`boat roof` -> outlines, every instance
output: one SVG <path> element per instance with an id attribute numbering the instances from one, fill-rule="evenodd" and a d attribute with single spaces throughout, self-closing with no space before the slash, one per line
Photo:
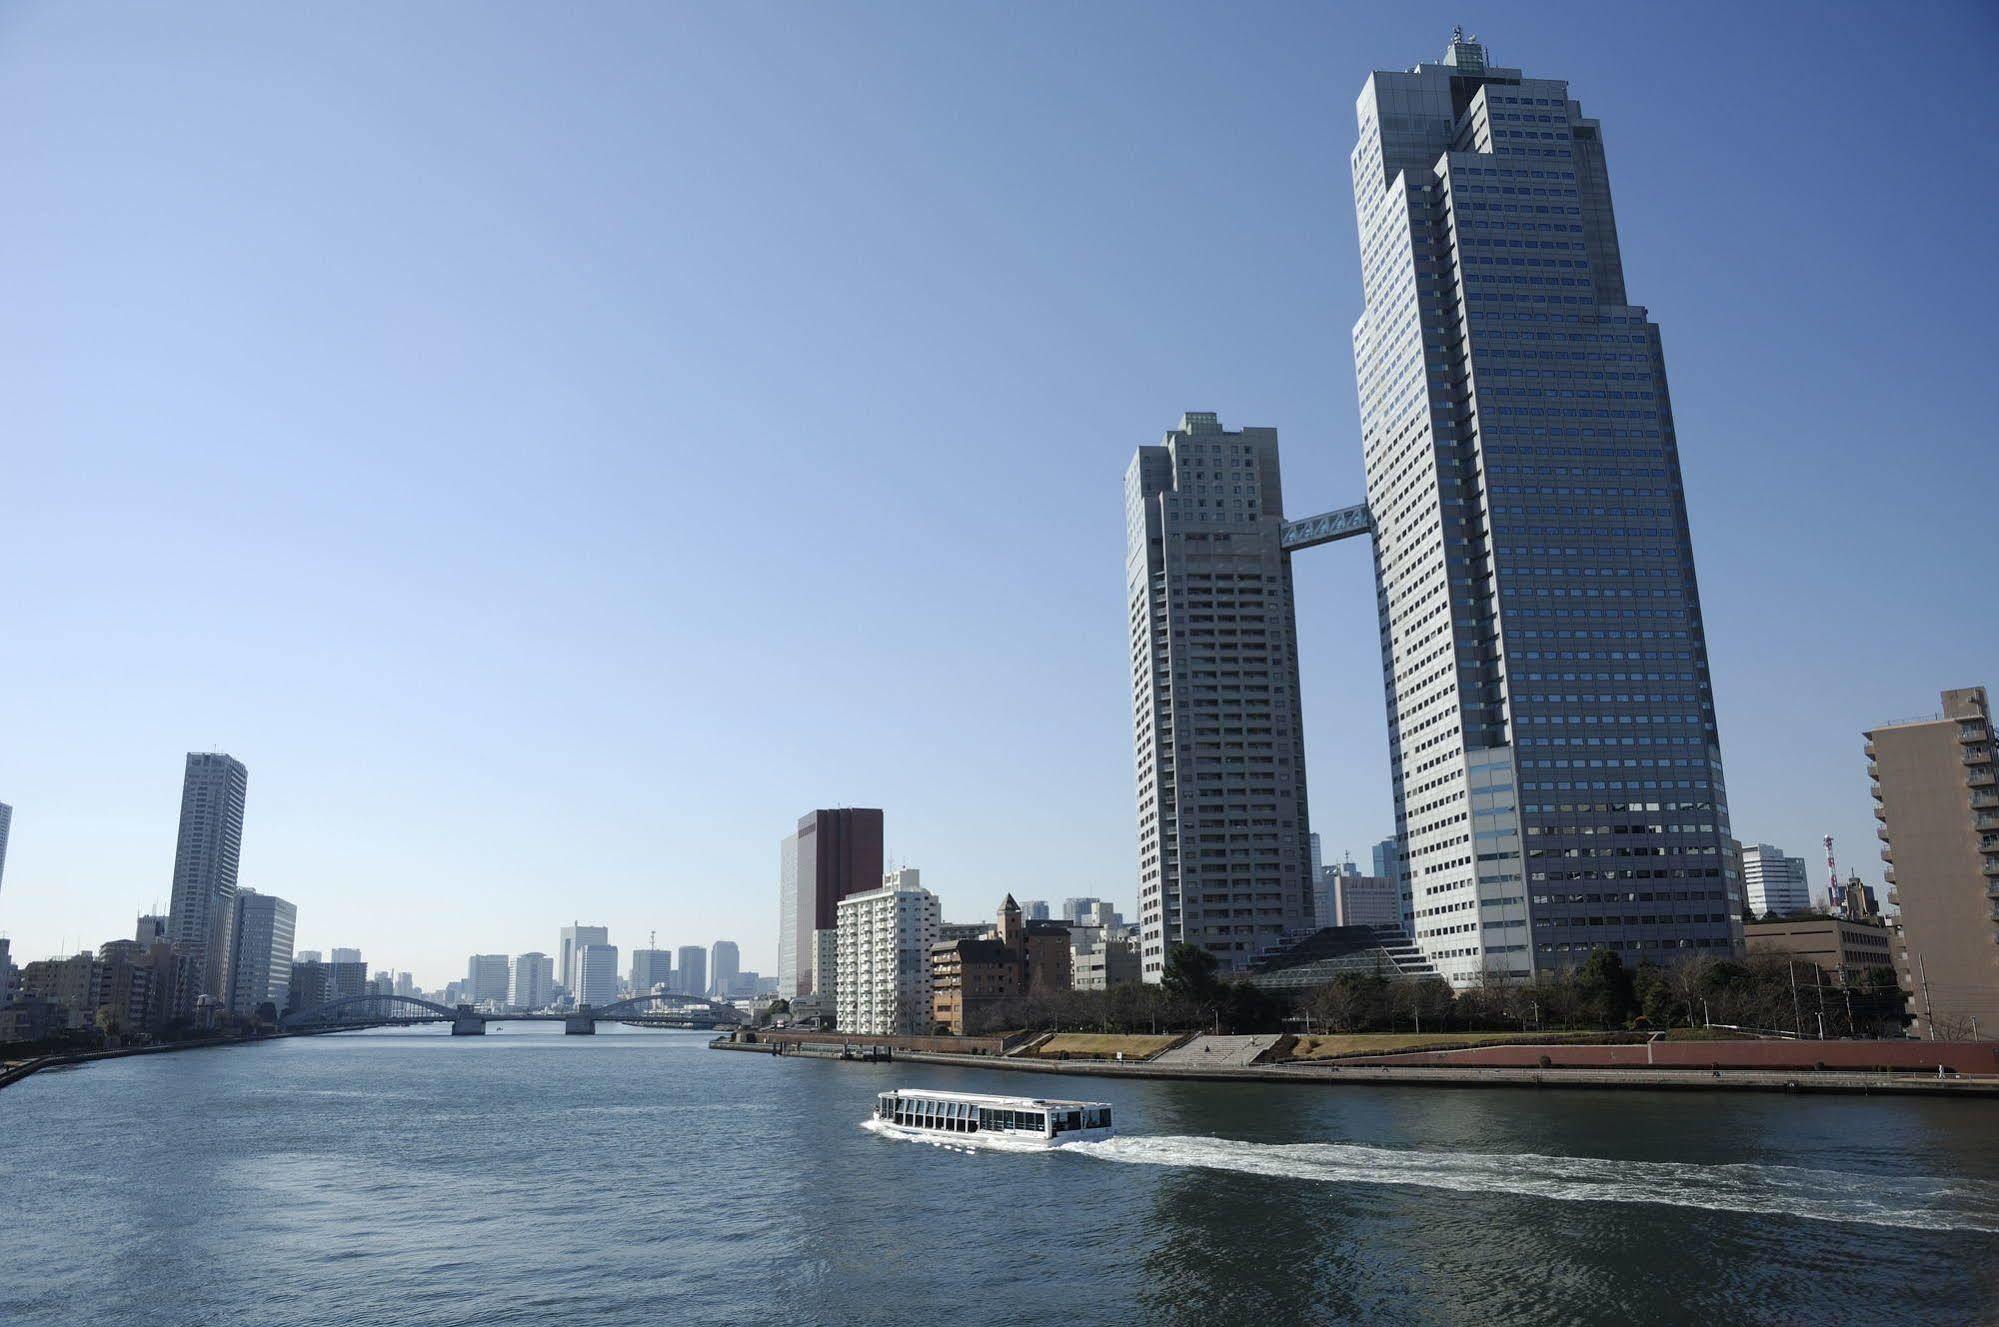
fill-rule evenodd
<path id="1" fill-rule="evenodd" d="M 904 1087 L 895 1089 L 896 1095 L 981 1104 L 990 1107 L 1015 1108 L 1108 1107 L 1110 1102 L 1018 1097 L 932 1089 Z"/>

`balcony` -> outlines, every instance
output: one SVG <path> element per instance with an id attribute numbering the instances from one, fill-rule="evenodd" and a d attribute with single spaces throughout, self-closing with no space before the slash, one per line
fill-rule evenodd
<path id="1" fill-rule="evenodd" d="M 1992 752 L 1989 746 L 1980 745 L 1967 748 L 1962 754 L 1962 763 L 1968 766 L 1989 766 L 1992 762 Z"/>
<path id="2" fill-rule="evenodd" d="M 1973 767 L 1968 772 L 1966 778 L 1967 785 L 1976 788 L 1994 786 L 1999 780 L 1992 769 L 1988 767 Z"/>

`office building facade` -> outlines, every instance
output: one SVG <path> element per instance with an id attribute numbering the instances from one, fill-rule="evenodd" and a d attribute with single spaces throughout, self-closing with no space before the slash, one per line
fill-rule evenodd
<path id="1" fill-rule="evenodd" d="M 579 1006 L 599 1007 L 615 1003 L 619 998 L 619 953 L 617 947 L 606 943 L 587 943 L 579 943 L 574 952 L 575 987 L 572 1000 Z"/>
<path id="2" fill-rule="evenodd" d="M 1441 64 L 1372 74 L 1359 98 L 1352 164 L 1366 306 L 1353 335 L 1375 556 L 1397 827 L 1414 938 L 1432 965 L 1455 983 L 1575 966 L 1602 947 L 1631 961 L 1740 952 L 1740 909 L 1722 859 L 1729 824 L 1700 605 L 1658 327 L 1627 299 L 1600 125 L 1584 117 L 1564 83 L 1489 66 L 1481 44 L 1454 39 Z"/>
<path id="3" fill-rule="evenodd" d="M 1779 849 L 1769 844 L 1741 846 L 1740 853 L 1742 887 L 1748 908 L 1755 917 L 1760 918 L 1773 914 L 1779 918 L 1811 909 L 1812 901 L 1806 863 L 1802 858 L 1787 856 Z"/>
<path id="4" fill-rule="evenodd" d="M 634 993 L 649 993 L 658 985 L 665 985 L 669 991 L 679 989 L 674 980 L 671 950 L 656 948 L 633 950 L 630 963 L 629 985 Z"/>
<path id="5" fill-rule="evenodd" d="M 560 928 L 556 957 L 557 963 L 557 979 L 574 1003 L 579 980 L 575 968 L 578 949 L 584 945 L 608 945 L 608 928 L 601 926 L 572 925 Z"/>
<path id="6" fill-rule="evenodd" d="M 883 1035 L 921 1035 L 930 1031 L 931 999 L 930 949 L 936 944 L 942 909 L 936 896 L 921 886 L 919 872 L 905 867 L 889 876 L 878 889 L 847 896 L 838 902 L 835 933 L 837 978 L 834 996 L 837 1029 L 842 1032 Z"/>
<path id="7" fill-rule="evenodd" d="M 11 830 L 12 807 L 5 803 L 0 803 L 0 886 L 4 886 L 5 868 L 7 851 Z"/>
<path id="8" fill-rule="evenodd" d="M 247 768 L 223 753 L 189 753 L 186 758 L 169 915 L 169 938 L 193 964 L 195 993 L 226 1004 L 229 998 L 228 966 L 247 791 Z"/>
<path id="9" fill-rule="evenodd" d="M 814 932 L 837 927 L 837 901 L 851 894 L 876 888 L 883 877 L 883 813 L 878 808 L 818 809 L 799 819 L 794 833 L 782 840 L 780 856 L 779 942 L 778 975 L 780 997 L 790 1000 L 811 992 Z"/>
<path id="10" fill-rule="evenodd" d="M 680 947 L 677 953 L 678 962 L 673 977 L 673 989 L 684 994 L 699 996 L 705 995 L 707 986 L 706 971 L 706 951 L 699 944 Z"/>
<path id="11" fill-rule="evenodd" d="M 725 1000 L 739 993 L 736 989 L 741 972 L 739 947 L 734 941 L 718 940 L 710 947 L 710 960 L 708 994 L 717 999 Z"/>
<path id="12" fill-rule="evenodd" d="M 1942 692 L 1942 712 L 1929 719 L 1879 726 L 1865 736 L 1890 903 L 1899 908 L 1893 959 L 1917 1036 L 1950 1039 L 1999 1036 L 1999 783 L 1996 779 L 1991 711 L 1986 689 L 1979 687 Z"/>
<path id="13" fill-rule="evenodd" d="M 464 999 L 475 1006 L 493 1005 L 505 1008 L 511 1001 L 512 964 L 507 954 L 482 954 L 469 957 Z M 393 992 L 393 976 L 389 975 Z"/>
<path id="14" fill-rule="evenodd" d="M 352 998 L 367 994 L 369 987 L 367 963 L 358 957 L 359 951 L 352 949 L 335 949 L 331 951 L 333 957 L 324 965 L 327 1001 Z M 356 955 L 350 959 L 344 955 Z"/>
<path id="15" fill-rule="evenodd" d="M 511 1008 L 526 1011 L 535 1011 L 546 1007 L 551 1001 L 549 976 L 552 968 L 552 957 L 537 951 L 514 956 L 509 960 L 507 1005 Z"/>
<path id="16" fill-rule="evenodd" d="M 232 932 L 230 1011 L 240 1017 L 251 1017 L 266 1000 L 282 1011 L 287 1001 L 296 928 L 296 905 L 277 897 L 245 888 L 236 894 Z M 134 940 L 134 946 L 143 948 L 145 943 Z"/>
<path id="17" fill-rule="evenodd" d="M 1189 412 L 1158 446 L 1139 447 L 1126 478 L 1127 579 L 1137 811 L 1140 948 L 1143 978 L 1156 983 L 1174 944 L 1188 943 L 1212 953 L 1224 971 L 1244 970 L 1258 951 L 1311 920 L 1311 859 L 1291 567 L 1280 541 L 1283 508 L 1276 432 L 1263 427 L 1227 432 L 1213 413 Z"/>

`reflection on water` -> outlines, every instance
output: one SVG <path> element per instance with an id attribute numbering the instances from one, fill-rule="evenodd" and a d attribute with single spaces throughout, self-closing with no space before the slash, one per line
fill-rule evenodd
<path id="1" fill-rule="evenodd" d="M 112 1062 L 0 1091 L 0 1183 L 14 1199 L 0 1322 L 161 1321 L 235 1327 L 309 1321 L 404 1323 L 1116 1323 L 1973 1322 L 1999 1320 L 1999 1134 L 1985 1105 L 1823 1098 L 1196 1084 L 1093 1080 L 1087 1093 L 1117 1106 L 1118 1138 L 1046 1149 L 913 1145 L 863 1128 L 877 1092 L 899 1084 L 1010 1094 L 1054 1089 L 1046 1080 L 987 1071 L 837 1064 L 711 1052 L 697 1035 L 617 1029 L 586 1039 L 530 1024 L 487 1039 L 398 1030 Z"/>

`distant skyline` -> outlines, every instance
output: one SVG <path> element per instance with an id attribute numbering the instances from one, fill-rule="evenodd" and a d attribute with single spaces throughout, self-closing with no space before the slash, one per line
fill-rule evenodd
<path id="1" fill-rule="evenodd" d="M 548 952 L 571 921 L 606 925 L 613 945 L 739 943 L 743 967 L 775 975 L 779 842 L 812 807 L 883 807 L 888 859 L 918 865 L 949 921 L 988 919 L 1002 896 L 1099 896 L 1136 915 L 1121 483 L 1129 457 L 1194 409 L 1283 436 L 1286 513 L 1305 516 L 1364 496 L 1349 332 L 1362 305 L 1346 155 L 1366 74 L 1436 59 L 1459 21 L 1504 64 L 1557 73 L 1604 125 L 1630 289 L 1663 328 L 1736 834 L 1804 858 L 1822 889 L 1821 835 L 1835 834 L 1842 868 L 1881 881 L 1861 730 L 1934 708 L 1939 689 L 1999 683 L 1999 626 L 1956 593 L 1993 503 L 1992 430 L 1967 383 L 1982 382 L 1994 274 L 1953 260 L 1996 190 L 1983 57 L 1999 26 L 1986 6 L 1506 10 L 1494 21 L 1441 8 L 686 6 L 331 8 L 18 4 L 0 10 L 0 167 L 21 204 L 0 213 L 0 553 L 9 586 L 0 635 L 0 800 L 15 808 L 0 919 L 17 963 L 122 936 L 169 901 L 184 756 L 224 750 L 251 770 L 240 883 L 296 904 L 300 948 L 349 947 L 437 987 L 479 953 Z M 1358 540 L 1300 557 L 1295 574 L 1312 821 L 1332 862 L 1393 830 L 1371 567 Z M 1895 107 L 1827 91 L 1832 77 L 1890 90 Z"/>

